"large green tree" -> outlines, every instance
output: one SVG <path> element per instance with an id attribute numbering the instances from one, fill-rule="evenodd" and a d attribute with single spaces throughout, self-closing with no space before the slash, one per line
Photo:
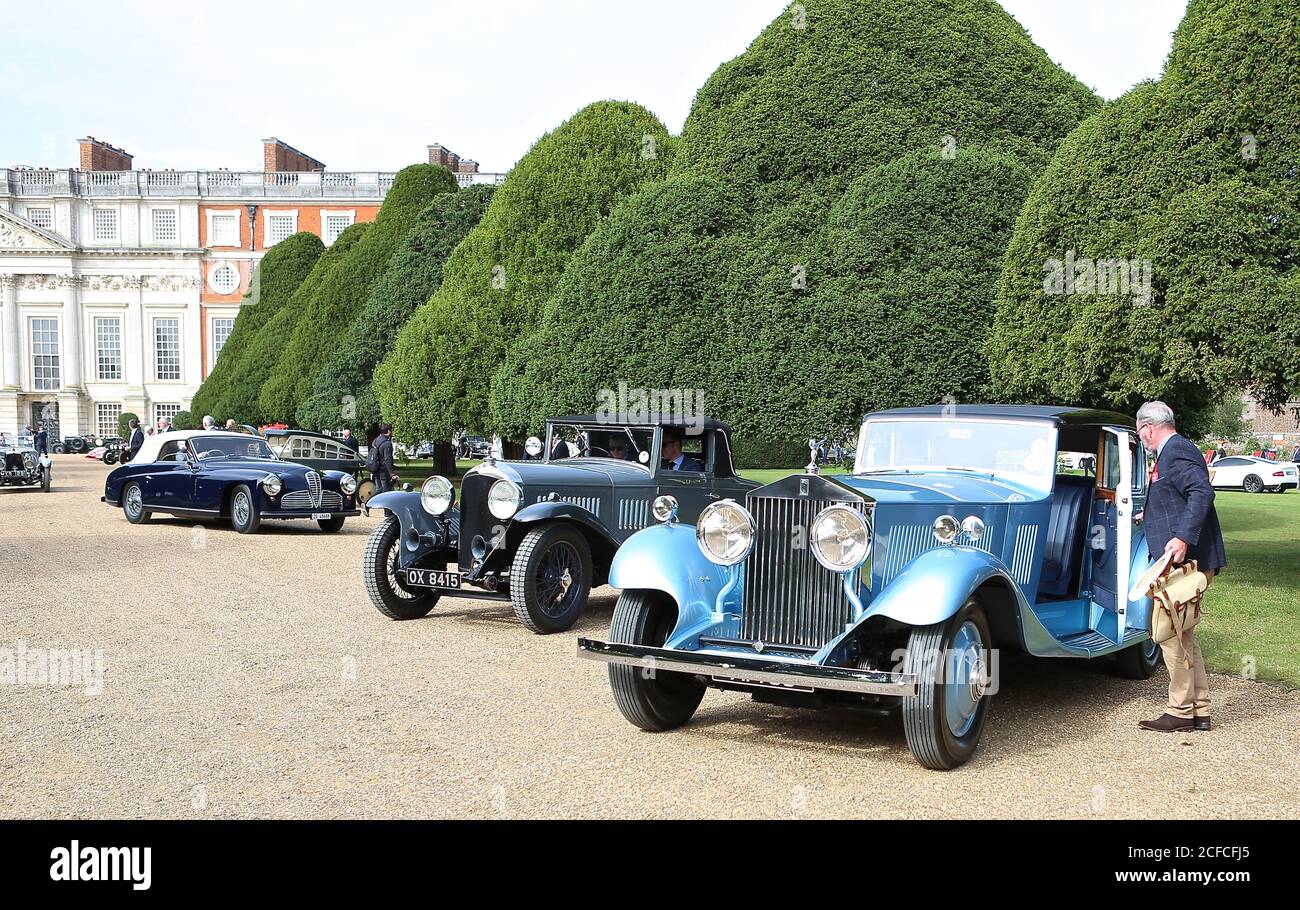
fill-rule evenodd
<path id="1" fill-rule="evenodd" d="M 290 422 L 295 416 L 299 405 L 308 397 L 321 367 L 334 352 L 369 295 L 370 290 L 422 210 L 437 194 L 455 192 L 457 181 L 448 169 L 439 165 L 422 164 L 408 167 L 398 173 L 371 228 L 348 252 L 314 291 L 259 395 L 259 403 L 264 412 Z"/>
<path id="2" fill-rule="evenodd" d="M 376 370 L 375 385 L 383 415 L 403 438 L 446 440 L 459 428 L 493 430 L 488 404 L 489 381 L 512 341 L 533 328 L 541 304 L 552 291 L 572 253 L 621 197 L 666 174 L 674 146 L 661 122 L 636 104 L 608 101 L 591 104 L 539 140 L 508 174 L 480 223 L 450 255 L 440 288 L 404 327 L 393 350 Z"/>
<path id="3" fill-rule="evenodd" d="M 229 416 L 243 422 L 246 416 L 236 409 L 233 390 L 236 378 L 247 373 L 243 363 L 252 342 L 259 332 L 284 306 L 310 273 L 324 250 L 321 240 L 311 232 L 300 232 L 289 237 L 272 247 L 258 265 L 248 291 L 241 302 L 234 326 L 212 370 L 192 400 L 191 411 L 200 415 L 213 415 L 222 425 Z"/>
<path id="4" fill-rule="evenodd" d="M 704 392 L 704 409 L 735 424 L 743 440 L 798 441 L 855 424 L 872 407 L 978 396 L 988 384 L 983 351 L 1002 251 L 1032 178 L 1046 164 L 1059 141 L 1101 102 L 1053 62 L 994 0 L 811 0 L 791 7 L 763 31 L 744 54 L 722 65 L 697 93 L 669 179 L 628 199 L 593 233 L 544 307 L 539 330 L 519 342 L 497 374 L 492 404 L 497 423 L 516 436 L 536 429 L 548 409 L 591 409 L 601 388 L 695 388 Z"/>
<path id="5" fill-rule="evenodd" d="M 1191 0 L 1160 81 L 1142 84 L 1079 126 L 1063 143 L 1025 204 L 1006 255 L 992 347 L 993 372 L 1004 396 L 1134 410 L 1144 399 L 1163 399 L 1173 406 L 1183 429 L 1198 433 L 1225 395 L 1248 386 L 1262 403 L 1277 406 L 1300 387 L 1299 221 L 1300 93 L 1295 89 L 1300 60 L 1296 5 L 1278 0 Z"/>
<path id="6" fill-rule="evenodd" d="M 368 427 L 380 421 L 379 404 L 372 383 L 374 369 L 393 346 L 399 332 L 416 307 L 426 302 L 441 284 L 444 266 L 453 249 L 480 221 L 496 187 L 480 184 L 437 196 L 419 215 L 411 232 L 406 236 L 333 355 L 320 370 L 311 395 L 297 410 L 299 425 L 315 429 L 337 429 L 343 421 L 359 427 Z"/>

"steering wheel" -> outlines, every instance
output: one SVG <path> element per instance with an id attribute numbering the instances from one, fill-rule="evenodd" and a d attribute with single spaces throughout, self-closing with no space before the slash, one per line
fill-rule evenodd
<path id="1" fill-rule="evenodd" d="M 597 452 L 604 453 L 605 456 L 613 458 L 612 453 L 603 447 L 592 445 L 588 445 L 588 455 L 593 454 Z"/>

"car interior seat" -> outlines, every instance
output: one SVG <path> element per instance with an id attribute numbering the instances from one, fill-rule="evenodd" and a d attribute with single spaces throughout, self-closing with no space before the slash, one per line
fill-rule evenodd
<path id="1" fill-rule="evenodd" d="M 1047 529 L 1043 564 L 1038 591 L 1040 597 L 1062 598 L 1072 595 L 1082 565 L 1083 545 L 1092 503 L 1095 481 L 1093 477 L 1059 474 L 1056 481 Z"/>

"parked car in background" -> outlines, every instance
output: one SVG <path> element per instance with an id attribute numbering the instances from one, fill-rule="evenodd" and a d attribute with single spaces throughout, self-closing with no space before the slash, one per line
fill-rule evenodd
<path id="1" fill-rule="evenodd" d="M 1242 489 L 1249 493 L 1272 492 L 1283 492 L 1300 487 L 1300 467 L 1295 463 L 1282 462 L 1249 455 L 1235 455 L 1214 460 L 1209 467 L 1212 485 L 1217 489 Z"/>
<path id="2" fill-rule="evenodd" d="M 0 486 L 37 487 L 48 493 L 52 487 L 52 460 L 49 455 L 37 453 L 30 435 L 0 436 Z"/>
<path id="3" fill-rule="evenodd" d="M 653 419 L 638 423 L 610 424 L 591 416 L 555 418 L 547 422 L 546 441 L 533 437 L 525 448 L 539 461 L 505 462 L 490 458 L 464 475 L 458 498 L 452 482 L 438 475 L 427 479 L 419 493 L 394 491 L 375 496 L 369 505 L 389 512 L 372 534 L 363 561 L 363 577 L 375 608 L 392 619 L 414 619 L 430 613 L 441 595 L 509 601 L 521 623 L 536 633 L 560 632 L 571 627 L 581 613 L 591 589 L 605 583 L 611 559 L 625 539 L 652 522 L 651 505 L 658 495 L 673 494 L 683 515 L 691 520 L 718 498 L 742 496 L 758 484 L 737 477 L 731 458 L 729 426 L 716 421 L 702 421 L 698 436 L 687 435 L 684 448 L 704 466 L 703 472 L 671 471 L 661 465 L 660 454 L 664 431 L 676 427 Z M 560 435 L 576 438 L 585 433 L 585 453 L 559 461 L 548 456 Z"/>
<path id="4" fill-rule="evenodd" d="M 463 435 L 456 440 L 456 458 L 461 460 L 476 459 L 485 459 L 490 453 L 491 443 L 486 437 L 479 435 Z"/>
<path id="5" fill-rule="evenodd" d="M 283 460 L 305 465 L 321 472 L 333 471 L 348 474 L 356 478 L 358 484 L 356 495 L 358 503 L 364 507 L 375 491 L 375 484 L 365 471 L 365 460 L 340 439 L 319 432 L 296 429 L 266 429 L 265 437 L 273 452 Z"/>
<path id="6" fill-rule="evenodd" d="M 148 437 L 134 459 L 109 473 L 101 501 L 122 509 L 127 520 L 134 524 L 146 523 L 155 512 L 196 519 L 228 519 L 239 533 L 254 533 L 264 520 L 310 519 L 326 532 L 338 532 L 347 517 L 360 514 L 356 503 L 357 481 L 351 474 L 334 470 L 318 471 L 304 465 L 281 460 L 263 438 L 221 431 L 179 431 Z"/>
<path id="7" fill-rule="evenodd" d="M 997 685 L 996 649 L 1018 649 L 1040 657 L 1113 658 L 1124 676 L 1147 678 L 1161 662 L 1160 650 L 1148 636 L 1151 600 L 1130 597 L 1132 584 L 1148 566 L 1145 537 L 1133 518 L 1145 500 L 1146 461 L 1132 418 L 1119 413 L 1038 406 L 945 406 L 885 411 L 868 415 L 861 428 L 853 475 L 793 475 L 737 497 L 715 501 L 695 520 L 666 500 L 655 504 L 661 523 L 632 535 L 613 558 L 608 582 L 621 590 L 607 641 L 579 639 L 579 655 L 608 663 L 614 701 L 628 721 L 646 730 L 665 731 L 688 723 L 708 687 L 749 692 L 758 700 L 801 707 L 843 704 L 898 712 L 913 756 L 926 767 L 948 770 L 967 761 L 974 753 Z M 1061 452 L 1097 454 L 1101 460 L 1095 477 L 1061 473 L 1056 464 Z"/>
<path id="8" fill-rule="evenodd" d="M 95 437 L 90 435 L 83 436 L 68 436 L 59 441 L 54 441 L 50 446 L 54 454 L 70 453 L 75 454 L 83 454 L 103 443 L 97 443 Z"/>

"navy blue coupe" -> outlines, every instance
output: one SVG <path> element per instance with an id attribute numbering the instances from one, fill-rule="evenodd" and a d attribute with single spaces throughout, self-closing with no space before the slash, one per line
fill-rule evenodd
<path id="1" fill-rule="evenodd" d="M 347 517 L 360 514 L 356 501 L 357 479 L 342 471 L 321 471 L 279 459 L 263 438 L 227 432 L 174 432 L 149 437 L 133 460 L 108 474 L 102 501 L 121 508 L 128 521 L 136 525 L 148 521 L 154 512 L 199 519 L 228 518 L 239 533 L 254 533 L 264 519 L 314 519 L 324 532 L 338 532 Z"/>

